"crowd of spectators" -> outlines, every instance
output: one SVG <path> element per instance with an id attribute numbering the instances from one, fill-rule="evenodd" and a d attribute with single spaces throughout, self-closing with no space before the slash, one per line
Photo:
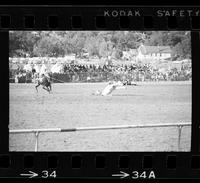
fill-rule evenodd
<path id="1" fill-rule="evenodd" d="M 144 81 L 177 81 L 190 80 L 192 76 L 191 67 L 187 65 L 183 66 L 179 69 L 175 68 L 161 69 L 156 68 L 149 64 L 142 64 L 120 65 L 88 65 L 68 64 L 64 64 L 61 73 L 55 73 L 49 72 L 50 76 L 52 76 L 54 82 L 102 82 L 111 80 L 115 80 Z M 31 71 L 24 71 L 23 69 L 19 70 L 19 69 L 14 71 L 10 70 L 10 78 L 15 78 L 15 82 L 33 82 L 33 76 L 35 73 L 34 69 Z"/>
<path id="2" fill-rule="evenodd" d="M 190 80 L 191 78 L 191 67 L 187 66 L 182 66 L 181 69 L 174 68 L 168 69 L 160 69 L 156 68 L 149 64 L 143 64 L 121 65 L 102 65 L 104 66 L 96 65 L 73 65 L 67 64 L 69 65 L 65 65 L 63 70 L 63 74 L 68 77 L 68 81 L 84 81 L 91 82 L 106 81 L 115 79 L 116 80 L 142 81 L 171 81 Z"/>

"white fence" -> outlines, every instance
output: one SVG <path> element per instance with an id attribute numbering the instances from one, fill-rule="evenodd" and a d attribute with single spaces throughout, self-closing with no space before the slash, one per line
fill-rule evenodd
<path id="1" fill-rule="evenodd" d="M 158 124 L 140 125 L 127 125 L 111 126 L 107 126 L 89 127 L 69 128 L 66 129 L 58 128 L 38 129 L 25 129 L 13 130 L 9 130 L 10 133 L 35 133 L 35 152 L 39 151 L 38 150 L 38 145 L 39 133 L 44 132 L 70 132 L 81 131 L 98 130 L 102 130 L 119 129 L 137 128 L 144 128 L 161 127 L 172 127 L 174 126 L 178 128 L 178 151 L 180 151 L 180 147 L 181 133 L 183 126 L 191 126 L 191 123 L 181 123 L 177 124 L 171 123 L 167 123 L 165 124 Z"/>

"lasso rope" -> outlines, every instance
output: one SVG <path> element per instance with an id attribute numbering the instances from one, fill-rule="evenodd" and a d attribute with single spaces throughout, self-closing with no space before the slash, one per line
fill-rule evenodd
<path id="1" fill-rule="evenodd" d="M 56 79 L 52 77 L 48 77 L 48 78 L 59 81 L 63 83 L 66 83 L 64 81 Z"/>
<path id="2" fill-rule="evenodd" d="M 56 79 L 52 77 L 46 76 L 47 78 L 59 81 L 63 83 L 66 83 L 64 81 L 57 79 Z M 39 80 L 39 78 L 36 78 L 36 80 Z"/>

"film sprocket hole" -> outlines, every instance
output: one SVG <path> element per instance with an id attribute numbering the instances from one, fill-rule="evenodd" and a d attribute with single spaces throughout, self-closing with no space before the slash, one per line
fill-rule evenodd
<path id="1" fill-rule="evenodd" d="M 200 136 L 199 135 L 200 119 L 198 107 L 200 103 L 199 89 L 200 77 L 199 67 L 200 53 L 200 29 L 199 18 L 200 7 L 186 7 L 158 6 L 154 7 L 140 6 L 51 6 L 17 6 L 9 7 L 0 5 L 0 56 L 3 70 L 0 72 L 2 84 L 2 101 L 0 137 L 0 177 L 14 178 L 78 178 L 141 179 L 164 178 L 200 178 L 199 167 Z"/>

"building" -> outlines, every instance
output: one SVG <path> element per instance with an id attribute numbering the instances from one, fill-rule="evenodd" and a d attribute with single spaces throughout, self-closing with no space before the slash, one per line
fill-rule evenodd
<path id="1" fill-rule="evenodd" d="M 172 51 L 170 47 L 171 46 L 148 46 L 142 45 L 138 48 L 138 52 L 137 59 L 139 61 L 149 62 L 148 61 L 152 62 L 161 61 L 166 59 L 170 59 L 172 55 Z"/>

